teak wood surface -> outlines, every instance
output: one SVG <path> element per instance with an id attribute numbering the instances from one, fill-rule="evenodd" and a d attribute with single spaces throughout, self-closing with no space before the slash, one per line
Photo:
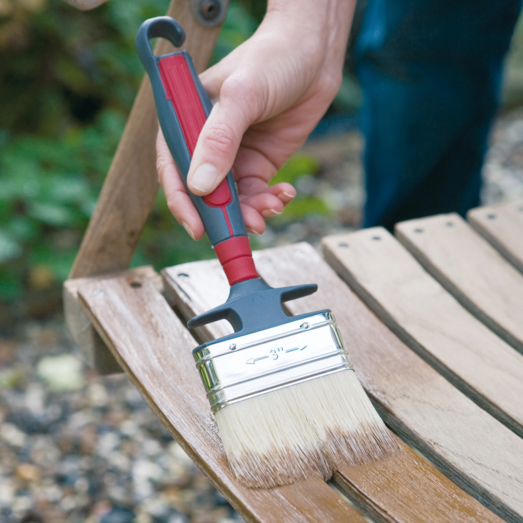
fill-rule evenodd
<path id="1" fill-rule="evenodd" d="M 506 202 L 491 206 L 480 207 L 475 209 L 470 210 L 467 214 L 467 219 L 471 225 L 476 230 L 488 241 L 508 260 L 523 273 L 523 243 L 522 239 L 523 223 L 523 199 L 515 201 Z"/>
<path id="2" fill-rule="evenodd" d="M 335 252 L 337 257 L 343 259 L 343 276 L 365 302 L 393 332 L 468 396 L 519 435 L 523 437 L 523 357 L 466 310 L 435 280 L 429 275 L 406 249 L 385 229 L 378 227 L 324 240 L 328 254 Z"/>
<path id="3" fill-rule="evenodd" d="M 434 371 L 418 358 L 388 331 L 333 272 L 308 244 L 255 253 L 259 273 L 270 285 L 279 286 L 316 282 L 320 284 L 320 291 L 309 298 L 287 303 L 293 313 L 303 313 L 330 307 L 335 314 L 358 374 L 367 391 L 395 429 L 404 424 L 400 434 L 413 434 L 415 438 L 423 437 L 423 433 L 434 431 L 425 443 L 435 450 L 440 446 L 449 447 L 442 452 L 445 456 L 454 454 L 452 468 L 459 468 L 462 475 L 478 473 L 479 467 L 465 471 L 468 460 L 479 459 L 486 447 L 467 452 L 451 432 L 466 426 L 476 412 L 484 429 L 490 421 L 512 441 L 515 436 L 465 398 Z M 492 516 L 484 509 L 405 445 L 401 445 L 401 450 L 394 458 L 353 468 L 346 468 L 335 474 L 334 484 L 358 506 L 380 521 L 483 521 Z M 179 309 L 188 317 L 225 302 L 228 294 L 228 285 L 218 262 L 209 261 L 181 265 L 163 270 L 166 286 Z M 231 332 L 227 323 L 215 323 L 198 332 L 198 338 L 207 340 Z M 388 368 L 395 358 L 406 359 L 407 370 L 397 367 L 398 374 L 391 373 Z M 420 395 L 415 389 L 420 388 L 425 380 L 431 384 L 431 389 Z M 465 442 L 475 439 L 469 428 L 464 436 Z M 447 414 L 443 411 L 453 398 L 455 403 Z M 510 486 L 512 496 L 516 497 L 517 484 Z M 410 373 L 420 371 L 421 382 Z M 484 469 L 481 474 L 486 482 L 489 474 Z M 516 471 L 506 469 L 503 474 L 514 475 Z M 515 515 L 512 521 L 522 521 L 521 515 Z M 432 400 L 426 399 L 431 393 L 436 394 Z M 392 404 L 387 397 L 392 392 Z M 401 419 L 392 420 L 398 413 Z M 394 353 L 387 355 L 387 348 Z M 435 419 L 430 419 L 435 410 Z M 499 490 L 507 485 L 498 485 Z M 405 383 L 399 387 L 394 383 Z"/>
<path id="4" fill-rule="evenodd" d="M 473 314 L 506 341 L 523 353 L 523 275 L 516 269 L 458 215 L 453 213 L 408 221 L 397 224 L 395 228 L 396 236 L 427 270 Z M 523 229 L 520 233 L 520 243 L 523 243 Z"/>
<path id="5" fill-rule="evenodd" d="M 82 285 L 78 292 L 89 318 L 143 397 L 176 440 L 243 517 L 252 522 L 318 522 L 333 523 L 343 521 L 354 523 L 364 523 L 364 518 L 319 477 L 288 486 L 270 490 L 245 488 L 237 482 L 229 468 L 191 351 L 197 344 L 163 297 L 148 279 L 130 274 L 126 277 L 95 281 Z"/>
<path id="6" fill-rule="evenodd" d="M 78 298 L 78 289 L 83 285 L 90 282 L 123 276 L 132 277 L 144 276 L 151 280 L 159 292 L 163 292 L 163 284 L 161 276 L 150 266 L 143 266 L 129 271 L 120 271 L 99 276 L 73 279 L 66 281 L 63 286 L 63 295 L 65 322 L 69 332 L 78 346 L 84 358 L 88 364 L 102 374 L 111 374 L 124 372 L 97 332 L 92 326 Z"/>
<path id="7" fill-rule="evenodd" d="M 137 96 L 95 209 L 71 272 L 70 278 L 75 278 L 127 269 L 153 205 L 158 189 L 156 165 L 155 143 L 158 125 L 152 90 L 148 77 L 144 76 Z M 193 17 L 188 0 L 172 0 L 167 13 L 178 21 L 186 33 L 186 40 L 183 48 L 187 50 L 193 58 L 196 70 L 200 72 L 204 70 L 210 57 L 220 30 L 220 26 L 209 29 L 200 25 Z M 159 39 L 154 54 L 163 54 L 175 50 L 166 39 Z"/>

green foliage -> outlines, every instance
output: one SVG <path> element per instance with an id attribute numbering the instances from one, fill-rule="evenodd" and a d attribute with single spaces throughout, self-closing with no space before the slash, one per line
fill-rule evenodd
<path id="1" fill-rule="evenodd" d="M 23 298 L 27 291 L 49 288 L 64 280 L 68 274 L 112 159 L 143 73 L 134 45 L 136 31 L 144 19 L 165 13 L 166 0 L 112 0 L 94 11 L 80 12 L 62 0 L 38 1 L 4 0 L 0 5 L 0 95 L 3 101 L 0 113 L 0 297 L 4 302 Z M 134 261 L 166 265 L 201 257 L 204 246 L 191 240 L 182 229 L 177 226 L 160 196 Z"/>
<path id="2" fill-rule="evenodd" d="M 319 165 L 316 159 L 310 155 L 296 154 L 289 159 L 272 180 L 271 185 L 278 183 L 285 182 L 292 184 L 296 183 L 297 179 L 305 175 L 313 175 L 317 173 L 319 169 Z"/>
<path id="3" fill-rule="evenodd" d="M 258 23 L 243 5 L 232 2 L 229 8 L 226 20 L 222 29 L 221 29 L 219 38 L 215 46 L 211 60 L 211 65 L 218 62 L 246 40 L 254 33 L 258 25 Z"/>
<path id="4" fill-rule="evenodd" d="M 328 216 L 330 212 L 329 206 L 320 197 L 312 195 L 303 195 L 298 193 L 297 197 L 287 206 L 284 213 L 272 219 L 274 224 L 281 224 L 302 219 L 307 216 L 314 215 Z M 298 153 L 291 157 L 272 180 L 271 185 L 278 183 L 285 182 L 295 185 L 299 185 L 301 180 L 306 177 L 314 176 L 318 173 L 320 166 L 317 160 L 312 156 Z"/>
<path id="5" fill-rule="evenodd" d="M 73 128 L 57 139 L 26 135 L 12 136 L 2 147 L 0 162 L 0 260 L 4 265 L 0 273 L 0 292 L 4 300 L 17 298 L 22 290 L 28 287 L 45 288 L 55 282 L 64 280 L 67 276 L 84 229 L 93 210 L 103 177 L 109 166 L 124 125 L 124 116 L 107 108 L 98 117 L 96 123 L 82 130 Z"/>

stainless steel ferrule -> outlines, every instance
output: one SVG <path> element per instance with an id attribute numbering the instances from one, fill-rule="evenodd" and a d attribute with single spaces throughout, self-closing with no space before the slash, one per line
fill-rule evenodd
<path id="1" fill-rule="evenodd" d="M 219 341 L 197 348 L 193 353 L 213 411 L 223 408 L 230 404 L 285 387 L 336 372 L 353 369 L 336 325 L 335 319 L 330 311 L 323 311 L 277 327 L 223 341 Z"/>

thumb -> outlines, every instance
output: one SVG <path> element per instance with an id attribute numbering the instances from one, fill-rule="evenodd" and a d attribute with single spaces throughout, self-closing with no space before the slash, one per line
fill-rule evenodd
<path id="1" fill-rule="evenodd" d="M 209 194 L 217 187 L 231 169 L 238 151 L 244 133 L 255 120 L 257 116 L 254 104 L 250 102 L 249 88 L 243 88 L 237 84 L 233 87 L 228 79 L 222 85 L 219 102 L 215 104 L 201 132 L 193 154 L 187 180 L 189 190 L 195 194 L 202 196 Z"/>

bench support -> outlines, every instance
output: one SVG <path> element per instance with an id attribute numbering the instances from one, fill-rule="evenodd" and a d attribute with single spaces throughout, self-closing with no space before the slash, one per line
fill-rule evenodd
<path id="1" fill-rule="evenodd" d="M 92 217 L 69 277 L 73 279 L 124 270 L 128 267 L 155 200 L 158 188 L 156 165 L 155 145 L 158 123 L 149 79 L 145 75 L 137 96 Z M 67 323 L 73 337 L 79 344 L 82 352 L 100 374 L 108 374 L 121 371 L 115 359 L 99 337 L 81 314 L 66 282 L 64 289 L 64 305 Z M 185 30 L 187 37 L 183 47 L 192 55 L 196 69 L 199 73 L 206 68 L 219 33 L 220 26 L 210 28 L 202 26 L 193 16 L 189 0 L 172 0 L 167 13 L 178 21 Z M 170 43 L 161 38 L 155 49 L 155 54 L 164 54 L 173 49 Z"/>

